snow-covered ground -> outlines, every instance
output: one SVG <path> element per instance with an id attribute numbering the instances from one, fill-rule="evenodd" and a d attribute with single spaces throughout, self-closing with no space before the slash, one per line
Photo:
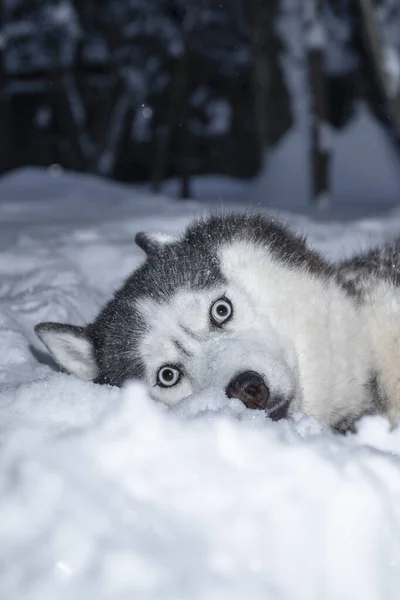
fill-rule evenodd
<path id="1" fill-rule="evenodd" d="M 292 422 L 271 423 L 261 415 L 225 398 L 220 390 L 210 390 L 172 410 L 152 403 L 141 386 L 134 382 L 122 390 L 98 386 L 58 372 L 33 334 L 33 324 L 47 319 L 82 323 L 91 319 L 109 294 L 144 257 L 132 241 L 137 230 L 180 231 L 191 216 L 209 209 L 208 202 L 183 202 L 153 196 L 137 188 L 108 183 L 88 176 L 65 174 L 54 171 L 24 170 L 0 179 L 0 598 L 10 600 L 99 600 L 103 599 L 206 600 L 355 600 L 398 600 L 400 587 L 400 429 L 391 432 L 383 418 L 363 419 L 356 434 L 339 437 L 320 427 L 314 420 L 300 415 Z M 308 234 L 310 242 L 334 260 L 400 234 L 400 208 L 352 222 L 344 204 L 334 218 L 314 220 L 299 211 L 283 215 L 290 223 Z"/>

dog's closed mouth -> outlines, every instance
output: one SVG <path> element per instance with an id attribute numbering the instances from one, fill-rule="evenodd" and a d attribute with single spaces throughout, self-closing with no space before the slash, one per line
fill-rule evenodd
<path id="1" fill-rule="evenodd" d="M 289 409 L 291 403 L 291 399 L 284 398 L 279 396 L 274 399 L 274 403 L 267 408 L 266 412 L 268 417 L 275 421 L 287 418 Z"/>

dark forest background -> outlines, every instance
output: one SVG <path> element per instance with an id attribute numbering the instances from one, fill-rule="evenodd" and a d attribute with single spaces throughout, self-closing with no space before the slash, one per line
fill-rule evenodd
<path id="1" fill-rule="evenodd" d="M 400 0 L 2 0 L 0 30 L 0 173 L 24 165 L 48 165 L 56 163 L 73 170 L 95 173 L 125 181 L 151 181 L 155 190 L 166 177 L 178 176 L 182 183 L 182 197 L 190 194 L 190 177 L 196 174 L 217 173 L 246 179 L 257 174 L 265 156 L 295 124 L 294 105 L 298 101 L 290 85 L 291 70 L 301 70 L 308 87 L 310 111 L 310 141 L 315 196 L 328 188 L 329 150 L 323 140 L 323 129 L 327 124 L 339 130 L 351 122 L 358 100 L 363 99 L 397 145 L 400 128 L 399 92 Z"/>

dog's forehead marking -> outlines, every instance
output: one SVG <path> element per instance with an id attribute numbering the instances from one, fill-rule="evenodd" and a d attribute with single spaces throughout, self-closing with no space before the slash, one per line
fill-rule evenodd
<path id="1" fill-rule="evenodd" d="M 180 322 L 179 325 L 180 327 L 184 332 L 186 334 L 190 337 L 196 340 L 200 340 L 201 338 L 201 336 L 197 333 L 186 326 Z"/>
<path id="2" fill-rule="evenodd" d="M 158 355 L 162 345 L 165 351 L 165 344 L 175 348 L 175 353 L 178 347 L 175 341 L 184 346 L 186 352 L 191 352 L 187 342 L 199 341 L 208 325 L 208 313 L 209 305 L 218 292 L 214 290 L 203 291 L 199 294 L 184 290 L 180 290 L 166 302 L 159 303 L 151 299 L 141 299 L 136 303 L 136 307 L 145 320 L 147 325 L 146 343 L 155 347 L 155 351 Z"/>
<path id="3" fill-rule="evenodd" d="M 176 339 L 172 340 L 173 345 L 175 346 L 178 351 L 188 358 L 190 358 L 193 356 L 193 352 L 188 350 L 179 340 L 174 340 Z"/>

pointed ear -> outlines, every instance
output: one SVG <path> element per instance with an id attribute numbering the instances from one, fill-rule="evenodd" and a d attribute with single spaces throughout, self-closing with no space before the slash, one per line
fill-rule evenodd
<path id="1" fill-rule="evenodd" d="M 140 232 L 136 234 L 135 239 L 136 244 L 147 254 L 152 254 L 162 250 L 163 247 L 169 244 L 176 242 L 179 238 L 173 235 L 162 233 L 156 233 Z"/>
<path id="2" fill-rule="evenodd" d="M 54 323 L 41 323 L 35 326 L 35 332 L 39 338 L 47 348 L 57 363 L 68 372 L 86 380 L 92 380 L 98 375 L 98 370 L 94 356 L 94 348 L 85 328 L 66 324 Z"/>

